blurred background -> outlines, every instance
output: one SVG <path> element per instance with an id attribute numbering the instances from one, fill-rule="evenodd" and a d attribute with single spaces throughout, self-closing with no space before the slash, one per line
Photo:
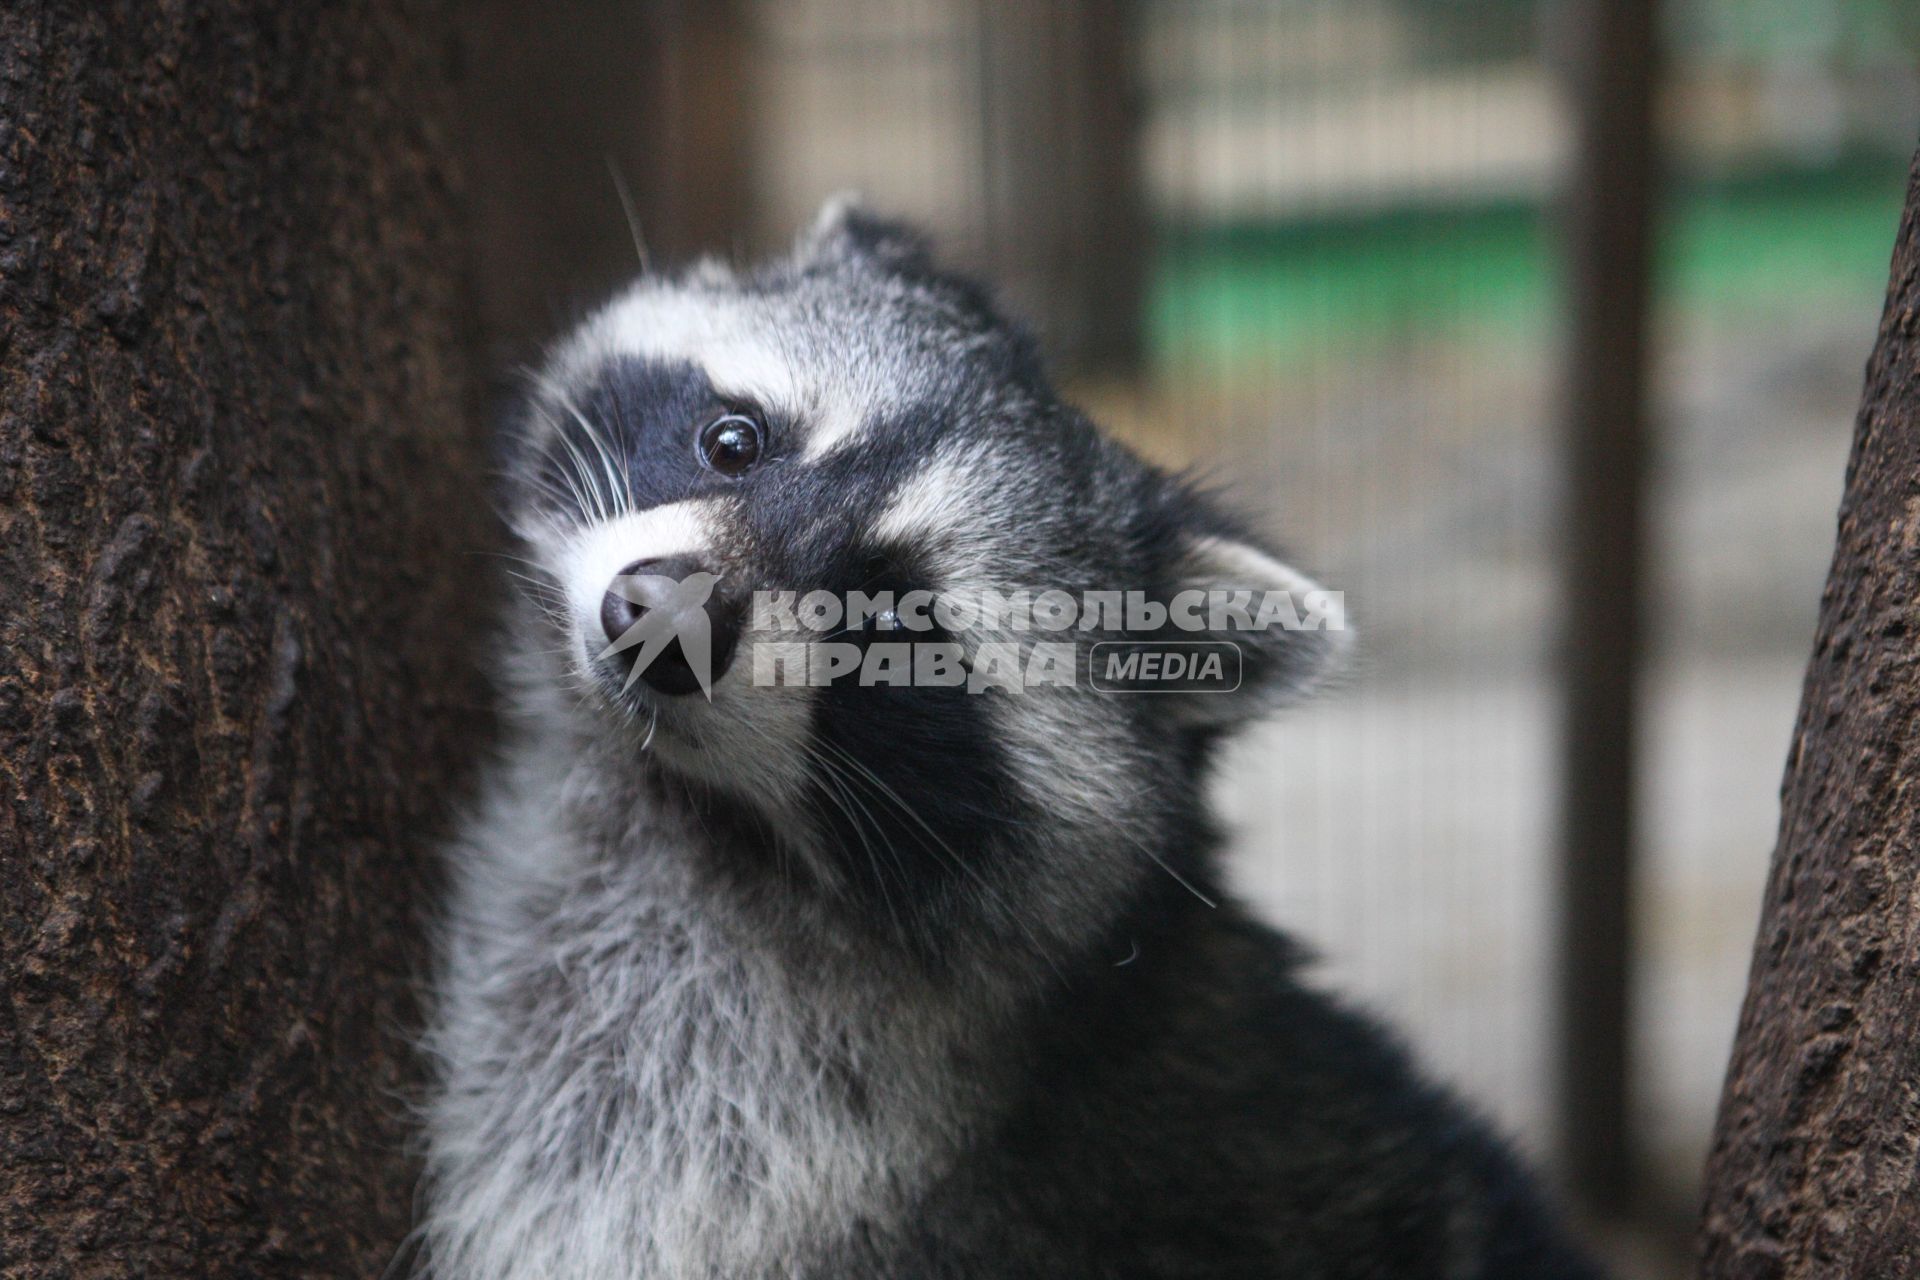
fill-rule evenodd
<path id="1" fill-rule="evenodd" d="M 741 258 L 786 244 L 827 194 L 849 187 L 932 228 L 951 260 L 987 273 L 1038 329 L 1073 397 L 1150 456 L 1211 475 L 1322 580 L 1345 590 L 1362 639 L 1359 667 L 1336 696 L 1277 721 L 1235 752 L 1221 785 L 1237 884 L 1263 913 L 1316 945 L 1322 980 L 1387 1015 L 1434 1065 L 1554 1171 L 1628 1275 L 1680 1275 L 1776 822 L 1776 799 L 1826 567 L 1862 366 L 1871 344 L 1920 112 L 1920 10 L 1902 0 L 807 0 L 575 0 L 539 7 L 481 0 L 465 8 L 460 53 L 483 328 L 504 373 L 636 267 L 617 171 L 658 262 L 708 251 Z"/>

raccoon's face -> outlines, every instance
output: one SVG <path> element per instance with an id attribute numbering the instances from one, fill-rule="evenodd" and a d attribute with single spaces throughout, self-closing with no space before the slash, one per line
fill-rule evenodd
<path id="1" fill-rule="evenodd" d="M 1316 679 L 1345 639 L 1335 600 L 1249 542 L 1191 491 L 1105 439 L 1051 391 L 1026 334 L 1000 317 L 977 288 L 936 270 L 914 235 L 845 205 L 832 205 L 791 257 L 740 276 L 714 265 L 637 283 L 556 348 L 532 395 L 509 462 L 511 523 L 547 584 L 527 616 L 525 663 L 606 751 L 599 767 L 666 778 L 756 822 L 782 849 L 777 864 L 888 937 L 931 947 L 956 929 L 1047 949 L 1093 937 L 1142 878 L 1191 862 L 1173 837 L 1195 830 L 1198 771 L 1220 731 Z M 1142 669 L 1156 674 L 1211 646 L 1233 669 L 1156 684 Z M 1183 590 L 1209 600 L 1150 631 Z M 1274 592 L 1291 607 L 1258 613 Z"/>

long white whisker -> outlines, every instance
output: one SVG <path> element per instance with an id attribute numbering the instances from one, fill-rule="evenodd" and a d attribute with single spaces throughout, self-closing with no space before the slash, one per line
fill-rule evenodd
<path id="1" fill-rule="evenodd" d="M 563 429 L 555 434 L 573 460 L 581 481 L 593 498 L 593 512 L 602 522 L 611 519 L 611 512 L 600 490 L 599 482 L 583 455 Z"/>
<path id="2" fill-rule="evenodd" d="M 559 475 L 571 493 L 571 503 L 584 515 L 594 515 L 597 504 L 589 501 L 580 484 L 584 477 L 578 474 L 581 462 L 578 452 L 566 439 L 560 425 L 542 412 L 542 420 L 547 423 L 549 429 L 573 458 L 575 466 L 559 468 Z"/>
<path id="3" fill-rule="evenodd" d="M 895 907 L 882 870 L 867 832 L 867 825 L 872 824 L 877 835 L 879 831 L 871 812 L 860 804 L 860 813 L 856 813 L 852 806 L 860 803 L 847 786 L 847 779 L 836 770 L 826 758 L 811 750 L 809 757 L 825 770 L 821 777 L 827 797 L 852 826 L 873 872 L 885 906 L 896 930 L 903 939 L 907 936 L 905 926 Z M 861 822 L 861 814 L 865 814 L 866 822 Z"/>
<path id="4" fill-rule="evenodd" d="M 1143 853 L 1177 883 L 1195 898 L 1211 909 L 1217 909 L 1218 903 L 1202 892 L 1151 849 L 1148 845 L 1136 837 L 1128 836 L 1127 841 Z"/>
<path id="5" fill-rule="evenodd" d="M 893 788 L 844 748 L 823 738 L 817 745 L 833 752 L 856 772 L 856 778 L 862 779 L 918 825 L 934 843 L 928 850 L 974 881 L 982 891 L 1027 938 L 1036 952 L 1058 974 L 1064 975 L 1055 961 L 1026 922 L 1023 916 L 978 870 L 973 867 L 906 801 Z"/>
<path id="6" fill-rule="evenodd" d="M 606 163 L 622 207 L 642 274 L 651 274 L 650 260 L 633 196 L 615 157 L 610 152 L 606 157 Z"/>
<path id="7" fill-rule="evenodd" d="M 631 509 L 630 474 L 625 471 L 624 463 L 616 464 L 611 447 L 600 430 L 595 427 L 568 396 L 561 392 L 561 404 L 580 425 L 589 442 L 599 454 L 609 486 L 616 496 L 616 506 L 623 515 Z M 627 482 L 623 483 L 623 474 Z"/>

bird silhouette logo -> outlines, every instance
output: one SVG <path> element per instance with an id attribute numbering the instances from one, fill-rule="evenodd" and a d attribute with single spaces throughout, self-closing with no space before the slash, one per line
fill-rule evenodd
<path id="1" fill-rule="evenodd" d="M 639 618 L 599 654 L 601 661 L 637 646 L 639 650 L 623 688 L 624 693 L 677 638 L 683 655 L 709 702 L 712 697 L 711 661 L 713 645 L 710 619 L 705 607 L 720 576 L 709 572 L 697 572 L 678 580 L 666 576 L 641 574 L 616 576 L 608 589 L 642 608 Z"/>

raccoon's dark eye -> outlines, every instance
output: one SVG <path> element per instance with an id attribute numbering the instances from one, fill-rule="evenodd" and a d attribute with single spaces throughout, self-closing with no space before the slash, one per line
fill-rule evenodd
<path id="1" fill-rule="evenodd" d="M 723 475 L 736 477 L 746 472 L 760 457 L 763 443 L 763 430 L 757 421 L 742 414 L 729 413 L 714 420 L 702 428 L 697 438 L 697 452 L 703 465 Z"/>

